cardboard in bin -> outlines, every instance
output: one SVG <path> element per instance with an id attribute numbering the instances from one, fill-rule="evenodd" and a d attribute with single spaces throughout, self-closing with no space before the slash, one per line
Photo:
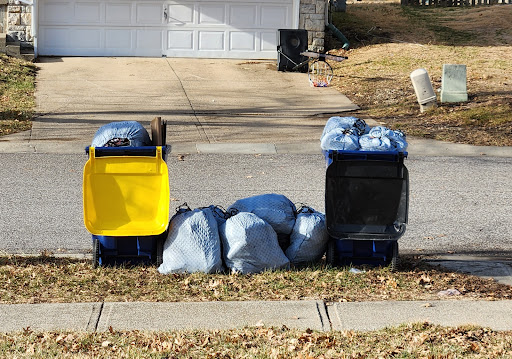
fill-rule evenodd
<path id="1" fill-rule="evenodd" d="M 163 233 L 167 228 L 169 221 L 169 208 L 170 196 L 168 172 L 168 168 L 163 158 L 165 147 L 158 146 L 154 147 L 112 148 L 89 148 L 89 158 L 84 168 L 83 175 L 83 198 L 84 220 L 85 227 L 94 235 L 113 236 L 138 236 L 157 235 Z"/>
<path id="2" fill-rule="evenodd" d="M 167 123 L 166 121 L 162 121 L 161 117 L 155 117 L 151 122 L 152 144 L 154 146 L 162 146 L 166 145 L 166 129 Z"/>

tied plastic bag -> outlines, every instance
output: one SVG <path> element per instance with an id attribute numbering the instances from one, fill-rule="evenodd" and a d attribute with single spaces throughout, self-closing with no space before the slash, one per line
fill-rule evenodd
<path id="1" fill-rule="evenodd" d="M 225 223 L 225 222 L 230 216 L 224 209 L 218 206 L 212 205 L 211 204 L 208 208 L 212 211 L 214 217 L 217 222 L 218 227 L 219 229 L 221 225 Z"/>
<path id="2" fill-rule="evenodd" d="M 321 140 L 326 134 L 335 129 L 354 129 L 355 131 L 354 133 L 359 136 L 366 134 L 370 131 L 370 127 L 366 123 L 364 120 L 353 117 L 343 117 L 336 116 L 329 118 L 324 127 L 323 134 L 322 132 Z"/>
<path id="3" fill-rule="evenodd" d="M 228 212 L 236 211 L 234 212 L 249 212 L 253 213 L 271 225 L 275 232 L 279 235 L 289 235 L 291 232 L 295 223 L 295 215 L 296 207 L 288 198 L 283 195 L 275 194 L 264 194 L 238 200 L 228 208 Z"/>
<path id="4" fill-rule="evenodd" d="M 379 138 L 386 137 L 390 139 L 391 145 L 395 148 L 400 151 L 405 151 L 408 146 L 406 139 L 406 135 L 402 131 L 398 130 L 392 130 L 388 128 L 381 126 L 377 126 L 370 129 L 369 136 Z"/>
<path id="5" fill-rule="evenodd" d="M 376 126 L 371 129 L 368 135 L 365 135 L 360 138 L 360 142 L 361 150 L 366 151 L 405 151 L 408 145 L 406 141 L 406 136 L 402 131 L 398 130 L 392 130 L 382 126 Z"/>
<path id="6" fill-rule="evenodd" d="M 338 150 L 355 151 L 359 150 L 360 146 L 359 141 L 359 137 L 354 129 L 348 129 L 336 128 L 327 133 L 322 137 L 321 144 L 321 148 L 326 151 L 331 150 Z"/>
<path id="7" fill-rule="evenodd" d="M 392 145 L 390 139 L 384 136 L 382 137 L 373 137 L 369 135 L 364 135 L 359 139 L 360 145 L 360 149 L 364 151 L 391 151 L 395 149 Z"/>
<path id="8" fill-rule="evenodd" d="M 298 212 L 294 228 L 290 237 L 290 244 L 285 253 L 292 264 L 299 265 L 319 261 L 325 252 L 329 238 L 325 223 L 325 215 L 316 211 L 312 207 L 303 206 Z"/>
<path id="9" fill-rule="evenodd" d="M 91 147 L 106 147 L 123 146 L 138 147 L 151 145 L 151 141 L 147 130 L 139 123 L 135 121 L 123 121 L 119 122 L 113 122 L 100 127 L 97 131 L 92 141 Z"/>
<path id="10" fill-rule="evenodd" d="M 176 273 L 191 273 L 196 272 L 213 273 L 222 271 L 223 267 L 222 262 L 221 246 L 217 222 L 214 214 L 211 208 L 204 208 L 192 210 L 180 209 L 176 215 L 171 219 L 168 237 L 164 243 L 163 256 L 163 263 L 159 266 L 158 271 L 163 274 Z"/>
<path id="11" fill-rule="evenodd" d="M 223 256 L 226 266 L 233 271 L 244 274 L 251 273 L 258 273 L 267 270 L 272 270 L 289 266 L 289 261 L 283 252 L 279 245 L 276 234 L 272 227 L 266 222 L 253 213 L 241 212 L 228 219 L 220 228 L 220 233 L 223 249 Z"/>

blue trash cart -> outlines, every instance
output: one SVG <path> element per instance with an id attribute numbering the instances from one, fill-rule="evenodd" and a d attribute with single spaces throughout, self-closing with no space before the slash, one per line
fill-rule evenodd
<path id="1" fill-rule="evenodd" d="M 90 157 L 84 167 L 83 178 L 84 225 L 92 235 L 93 249 L 93 266 L 124 264 L 124 263 L 137 264 L 141 263 L 158 265 L 162 262 L 163 244 L 167 236 L 169 220 L 169 180 L 166 159 L 169 148 L 166 144 L 166 122 L 157 117 L 151 122 L 152 146 L 134 147 L 86 147 L 86 154 Z"/>
<path id="2" fill-rule="evenodd" d="M 326 222 L 327 230 L 331 238 L 328 245 L 326 256 L 328 264 L 339 266 L 356 265 L 389 266 L 393 272 L 398 267 L 398 240 L 405 232 L 408 219 L 409 193 L 409 174 L 404 162 L 408 152 L 346 151 L 324 151 L 327 166 L 326 173 L 325 202 Z"/>

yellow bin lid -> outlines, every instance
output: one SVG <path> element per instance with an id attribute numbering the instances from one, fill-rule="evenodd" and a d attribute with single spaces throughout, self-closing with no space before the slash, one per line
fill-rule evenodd
<path id="1" fill-rule="evenodd" d="M 169 212 L 170 194 L 168 172 L 168 168 L 162 157 L 162 147 L 157 145 L 155 156 L 109 156 L 109 155 L 98 157 L 94 147 L 89 147 L 89 158 L 84 167 L 83 176 L 83 198 L 84 224 L 88 231 L 95 235 L 114 236 L 136 236 L 157 235 L 163 233 L 167 228 L 169 221 Z"/>

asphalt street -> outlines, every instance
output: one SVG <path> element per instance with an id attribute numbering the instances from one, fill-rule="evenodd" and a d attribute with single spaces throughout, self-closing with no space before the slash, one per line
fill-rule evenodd
<path id="1" fill-rule="evenodd" d="M 401 253 L 445 254 L 452 252 L 469 255 L 491 255 L 512 257 L 512 158 L 488 157 L 441 157 L 411 156 L 406 162 L 410 175 L 410 194 L 409 221 L 406 233 L 399 241 Z M 86 154 L 14 154 L 0 153 L 0 177 L 2 181 L 0 188 L 0 229 L 3 239 L 0 243 L 0 251 L 11 253 L 39 253 L 44 249 L 59 253 L 89 253 L 91 248 L 90 236 L 84 227 L 82 217 L 82 170 L 87 158 Z M 325 161 L 320 154 L 278 154 L 272 155 L 214 154 L 170 155 L 168 160 L 171 194 L 171 216 L 177 206 L 185 202 L 192 208 L 216 204 L 226 208 L 237 199 L 264 193 L 277 193 L 285 195 L 298 205 L 304 203 L 324 212 Z"/>

